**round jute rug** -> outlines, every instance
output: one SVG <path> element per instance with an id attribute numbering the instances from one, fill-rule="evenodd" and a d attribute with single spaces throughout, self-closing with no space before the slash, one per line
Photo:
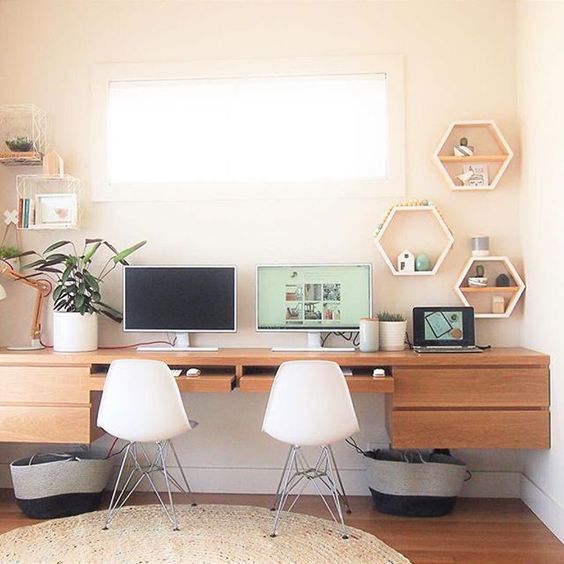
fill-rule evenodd
<path id="1" fill-rule="evenodd" d="M 102 530 L 104 512 L 95 512 L 16 529 L 0 536 L 0 562 L 5 563 L 151 563 L 156 562 L 179 563 L 208 563 L 361 564 L 410 564 L 407 559 L 372 535 L 350 527 L 350 539 L 342 540 L 336 526 L 332 521 L 291 513 L 284 514 L 277 538 L 269 537 L 274 515 L 267 509 L 247 506 L 201 505 L 195 507 L 176 505 L 181 531 L 173 531 L 159 505 L 123 507 L 106 532 Z"/>

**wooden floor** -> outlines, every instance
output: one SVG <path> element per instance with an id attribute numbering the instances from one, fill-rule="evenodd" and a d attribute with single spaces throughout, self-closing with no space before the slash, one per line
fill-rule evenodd
<path id="1" fill-rule="evenodd" d="M 373 534 L 408 557 L 415 564 L 421 563 L 508 564 L 564 564 L 564 547 L 520 500 L 460 499 L 454 512 L 448 516 L 432 519 L 399 518 L 378 513 L 373 508 L 369 497 L 351 497 L 351 504 L 353 513 L 346 518 L 348 524 Z M 25 517 L 15 505 L 12 490 L 0 490 L 0 533 L 37 522 Z M 197 502 L 249 505 L 270 507 L 272 496 L 228 494 L 197 494 Z M 326 510 L 319 499 L 313 496 L 307 496 L 298 503 L 296 510 L 305 513 L 326 518 Z M 136 494 L 132 502 L 140 504 L 155 502 L 151 494 Z M 177 503 L 185 502 L 185 498 L 178 496 Z"/>

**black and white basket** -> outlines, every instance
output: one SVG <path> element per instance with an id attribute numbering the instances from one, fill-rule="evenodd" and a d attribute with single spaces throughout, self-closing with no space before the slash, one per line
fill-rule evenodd
<path id="1" fill-rule="evenodd" d="M 19 507 L 28 517 L 40 519 L 70 516 L 98 509 L 102 494 L 108 482 L 112 468 L 111 460 L 90 458 L 85 454 L 42 454 L 17 460 L 11 463 L 10 467 L 16 500 Z"/>
<path id="2" fill-rule="evenodd" d="M 452 511 L 463 484 L 469 475 L 465 464 L 449 454 L 414 451 L 379 450 L 365 452 L 369 486 L 376 509 L 387 514 L 416 517 L 432 517 L 444 515 Z"/>

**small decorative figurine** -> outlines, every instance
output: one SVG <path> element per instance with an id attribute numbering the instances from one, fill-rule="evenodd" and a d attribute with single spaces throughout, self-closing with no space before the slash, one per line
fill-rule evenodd
<path id="1" fill-rule="evenodd" d="M 509 287 L 510 285 L 510 281 L 509 276 L 505 275 L 507 274 L 501 273 L 503 274 L 498 275 L 495 282 L 496 287 Z"/>
<path id="2" fill-rule="evenodd" d="M 465 137 L 461 137 L 458 144 L 454 146 L 454 156 L 465 157 L 472 156 L 474 153 L 474 147 L 468 145 L 468 139 Z"/>
<path id="3" fill-rule="evenodd" d="M 398 272 L 415 272 L 415 258 L 413 254 L 408 250 L 404 250 L 398 255 L 397 262 L 397 268 Z"/>
<path id="4" fill-rule="evenodd" d="M 415 271 L 431 271 L 431 263 L 430 259 L 428 255 L 424 253 L 421 253 L 416 256 L 415 263 Z"/>

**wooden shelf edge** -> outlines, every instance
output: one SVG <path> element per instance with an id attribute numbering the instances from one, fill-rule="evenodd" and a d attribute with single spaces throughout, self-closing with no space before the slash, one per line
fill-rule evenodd
<path id="1" fill-rule="evenodd" d="M 506 293 L 510 292 L 513 293 L 518 292 L 520 288 L 516 286 L 504 287 L 469 287 L 461 286 L 460 289 L 462 292 L 469 293 Z"/>
<path id="2" fill-rule="evenodd" d="M 463 157 L 459 156 L 449 155 L 439 155 L 438 158 L 441 162 L 446 163 L 469 163 L 492 162 L 502 162 L 506 160 L 509 156 L 508 154 L 500 154 L 498 155 L 475 155 Z"/>

